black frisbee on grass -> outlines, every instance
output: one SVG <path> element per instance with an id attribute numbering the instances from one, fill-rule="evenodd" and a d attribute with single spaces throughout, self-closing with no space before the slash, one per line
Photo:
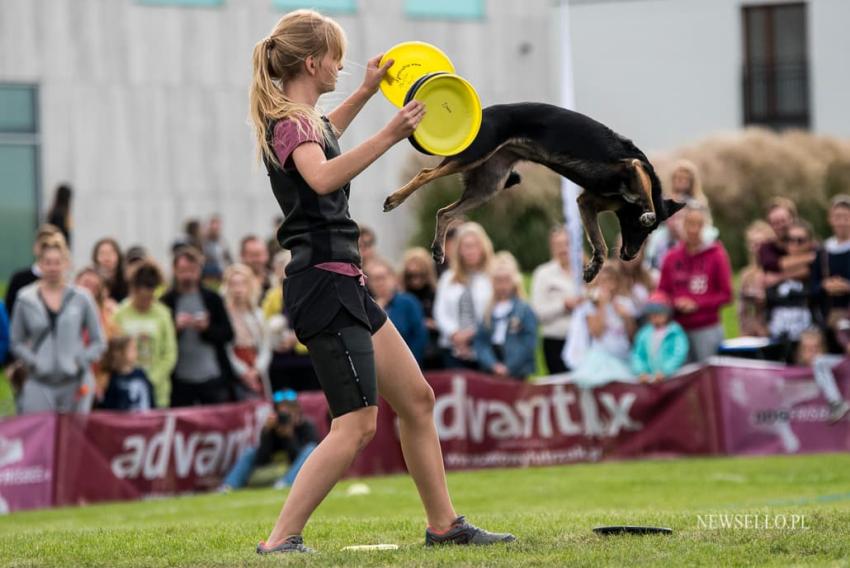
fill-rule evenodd
<path id="1" fill-rule="evenodd" d="M 640 535 L 661 534 L 672 534 L 672 529 L 664 527 L 638 526 L 633 526 L 618 525 L 614 526 L 602 526 L 591 529 L 597 534 L 605 536 L 611 535 L 632 534 Z"/>

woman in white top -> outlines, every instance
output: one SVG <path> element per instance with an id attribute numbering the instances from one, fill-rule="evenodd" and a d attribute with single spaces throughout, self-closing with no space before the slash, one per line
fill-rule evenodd
<path id="1" fill-rule="evenodd" d="M 456 240 L 456 253 L 451 257 L 450 268 L 440 278 L 435 296 L 434 315 L 440 335 L 439 345 L 443 353 L 444 363 L 447 368 L 465 367 L 476 368 L 475 354 L 472 343 L 477 329 L 491 301 L 493 293 L 489 270 L 494 253 L 492 243 L 483 228 L 478 223 L 470 222 L 459 227 Z"/>
<path id="2" fill-rule="evenodd" d="M 564 227 L 560 226 L 551 231 L 549 243 L 552 260 L 537 267 L 534 271 L 531 282 L 531 304 L 540 322 L 543 339 L 543 351 L 549 374 L 556 374 L 568 371 L 561 356 L 569 328 L 573 311 L 582 300 L 581 291 L 570 268 L 569 237 Z"/>
<path id="3" fill-rule="evenodd" d="M 225 270 L 221 290 L 234 333 L 234 340 L 227 348 L 228 357 L 236 375 L 241 381 L 251 395 L 267 398 L 271 396 L 267 373 L 271 355 L 269 336 L 262 312 L 258 305 L 260 290 L 260 285 L 252 270 L 246 265 L 238 263 L 232 265 Z"/>

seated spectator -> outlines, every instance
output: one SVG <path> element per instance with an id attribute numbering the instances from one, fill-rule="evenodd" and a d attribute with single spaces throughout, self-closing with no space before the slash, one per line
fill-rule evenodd
<path id="1" fill-rule="evenodd" d="M 138 352 L 135 340 L 128 336 L 117 336 L 109 340 L 108 349 L 101 362 L 101 367 L 108 376 L 107 386 L 100 408 L 106 410 L 129 411 L 145 411 L 155 408 L 155 400 L 154 389 L 143 368 L 138 365 Z"/>
<path id="2" fill-rule="evenodd" d="M 445 368 L 456 368 L 460 367 L 477 368 L 474 349 L 472 343 L 478 327 L 492 298 L 492 285 L 489 275 L 490 264 L 493 256 L 492 243 L 483 228 L 478 223 L 468 222 L 460 227 L 450 269 L 440 277 L 435 298 L 434 314 L 440 334 L 439 344 L 443 352 Z"/>
<path id="3" fill-rule="evenodd" d="M 495 257 L 491 273 L 493 292 L 493 300 L 478 328 L 474 343 L 475 352 L 481 370 L 491 373 L 497 376 L 521 381 L 534 374 L 536 369 L 535 352 L 537 340 L 537 319 L 532 309 L 523 299 L 522 279 L 516 259 L 508 252 L 500 252 Z"/>
<path id="4" fill-rule="evenodd" d="M 434 302 L 437 284 L 437 279 L 435 267 L 431 254 L 425 249 L 421 247 L 416 247 L 406 251 L 403 257 L 402 289 L 417 299 L 423 312 L 425 324 L 428 334 L 428 339 L 422 365 L 424 369 L 442 369 L 442 358 L 438 348 L 439 332 L 433 314 Z"/>
<path id="5" fill-rule="evenodd" d="M 26 368 L 27 374 L 17 401 L 19 414 L 42 412 L 70 412 L 87 413 L 93 404 L 95 383 L 90 364 L 99 359 L 105 347 L 96 307 L 89 293 L 68 283 L 65 276 L 70 263 L 70 254 L 64 239 L 59 234 L 39 241 L 37 260 L 41 278 L 20 291 L 12 316 L 11 327 L 11 346 L 15 355 Z"/>
<path id="6" fill-rule="evenodd" d="M 582 300 L 579 287 L 571 270 L 569 236 L 564 226 L 559 226 L 550 232 L 549 241 L 551 260 L 539 266 L 534 270 L 531 280 L 531 304 L 540 322 L 544 356 L 549 374 L 563 373 L 568 371 L 561 357 L 567 337 L 573 311 Z"/>
<path id="7" fill-rule="evenodd" d="M 201 285 L 202 254 L 194 247 L 180 247 L 175 251 L 173 261 L 174 286 L 163 295 L 161 300 L 171 311 L 177 336 L 177 361 L 171 376 L 171 406 L 176 407 L 229 402 L 233 399 L 231 385 L 233 374 L 227 354 L 227 346 L 235 338 L 221 295 Z"/>
<path id="8" fill-rule="evenodd" d="M 850 326 L 850 272 L 850 196 L 841 194 L 834 197 L 831 203 L 828 220 L 832 231 L 832 236 L 826 240 L 818 258 L 812 266 L 812 291 L 818 301 L 821 320 L 825 322 L 828 329 L 828 343 L 831 347 L 830 351 L 844 353 L 850 348 L 850 335 L 842 331 Z"/>
<path id="9" fill-rule="evenodd" d="M 696 202 L 690 202 L 686 207 L 683 222 L 685 240 L 669 252 L 664 261 L 658 288 L 672 299 L 675 310 L 675 319 L 686 331 L 691 349 L 690 361 L 701 362 L 715 354 L 724 337 L 723 327 L 720 321 L 720 309 L 732 300 L 731 269 L 727 253 L 719 240 L 706 244 L 702 237 L 706 213 L 704 207 Z"/>
<path id="10" fill-rule="evenodd" d="M 424 315 L 418 301 L 410 294 L 399 290 L 397 277 L 393 268 L 389 263 L 378 257 L 373 257 L 369 263 L 364 265 L 364 269 L 367 276 L 369 289 L 373 295 L 376 302 L 383 308 L 416 359 L 418 364 L 422 365 L 428 338 Z"/>
<path id="11" fill-rule="evenodd" d="M 0 365 L 4 364 L 9 350 L 9 321 L 4 302 L 0 299 Z"/>
<path id="12" fill-rule="evenodd" d="M 850 414 L 850 405 L 843 397 L 837 387 L 832 369 L 844 360 L 844 355 L 827 354 L 825 348 L 825 337 L 819 328 L 810 328 L 801 333 L 795 361 L 797 365 L 813 367 L 814 378 L 829 406 L 829 422 L 834 424 Z"/>
<path id="13" fill-rule="evenodd" d="M 792 224 L 798 217 L 796 205 L 789 199 L 782 197 L 775 197 L 769 203 L 766 213 L 767 221 L 774 232 L 775 238 L 763 244 L 760 248 L 757 256 L 758 264 L 765 273 L 765 287 L 771 287 L 784 278 L 780 264 L 780 259 L 787 254 L 787 237 L 788 231 Z"/>
<path id="14" fill-rule="evenodd" d="M 787 254 L 780 259 L 783 279 L 766 289 L 766 296 L 769 334 L 772 339 L 788 346 L 786 353 L 786 361 L 791 361 L 795 344 L 803 331 L 813 324 L 812 309 L 812 297 L 810 269 L 816 258 L 811 227 L 806 221 L 798 220 L 792 224 L 787 233 L 786 246 Z"/>
<path id="15" fill-rule="evenodd" d="M 657 291 L 650 295 L 644 309 L 648 322 L 636 334 L 631 354 L 631 370 L 642 383 L 661 381 L 677 372 L 687 360 L 689 349 L 687 336 L 679 324 L 671 320 L 673 312 L 672 300 L 663 292 Z"/>
<path id="16" fill-rule="evenodd" d="M 240 244 L 240 262 L 246 265 L 251 269 L 260 285 L 260 297 L 263 297 L 274 284 L 271 280 L 269 268 L 269 256 L 267 247 L 260 238 L 254 235 L 248 235 L 243 238 Z"/>
<path id="17" fill-rule="evenodd" d="M 766 337 L 770 334 L 767 327 L 765 274 L 757 262 L 757 253 L 761 246 L 775 237 L 772 229 L 765 221 L 757 220 L 748 227 L 746 233 L 746 239 L 748 255 L 748 265 L 741 271 L 738 301 L 738 322 L 741 336 Z"/>
<path id="18" fill-rule="evenodd" d="M 298 341 L 290 324 L 283 301 L 283 284 L 285 277 L 285 269 L 291 258 L 291 253 L 287 250 L 282 250 L 275 255 L 273 263 L 274 280 L 277 284 L 266 293 L 262 303 L 262 309 L 269 334 L 269 339 L 272 350 L 272 355 L 268 373 L 272 391 L 291 389 L 297 392 L 309 390 L 321 390 L 306 347 Z"/>
<path id="19" fill-rule="evenodd" d="M 262 310 L 258 307 L 259 285 L 250 268 L 238 262 L 225 269 L 221 291 L 235 337 L 234 342 L 226 347 L 230 364 L 237 378 L 241 380 L 241 385 L 244 395 L 238 398 L 255 397 L 271 398 L 271 391 L 268 385 L 268 368 L 271 357 L 271 349 L 268 332 Z"/>
<path id="20" fill-rule="evenodd" d="M 248 482 L 255 467 L 270 463 L 275 452 L 284 451 L 287 455 L 290 464 L 288 470 L 274 485 L 276 489 L 290 487 L 294 481 L 300 469 L 318 443 L 318 436 L 314 425 L 305 417 L 297 400 L 297 394 L 293 390 L 275 391 L 273 396 L 274 410 L 269 416 L 261 432 L 259 446 L 248 449 L 240 456 L 227 475 L 219 489 L 223 492 L 244 487 Z"/>
<path id="21" fill-rule="evenodd" d="M 11 316 L 14 310 L 14 305 L 19 291 L 26 286 L 35 282 L 40 278 L 41 274 L 37 261 L 33 265 L 15 272 L 9 280 L 5 298 L 5 303 L 8 314 Z M 41 245 L 45 240 L 61 234 L 60 230 L 55 226 L 48 224 L 41 225 L 36 234 L 33 249 L 33 254 L 37 258 Z"/>
<path id="22" fill-rule="evenodd" d="M 128 290 L 123 256 L 119 245 L 115 239 L 108 237 L 97 240 L 92 251 L 92 261 L 94 269 L 104 281 L 109 297 L 114 301 L 119 303 L 127 297 Z"/>
<path id="23" fill-rule="evenodd" d="M 221 234 L 221 217 L 213 214 L 210 218 L 203 236 L 202 249 L 205 259 L 205 263 L 202 272 L 202 278 L 206 281 L 213 285 L 221 282 L 224 270 L 232 264 L 232 258 L 228 247 Z"/>
<path id="24" fill-rule="evenodd" d="M 114 320 L 118 333 L 132 337 L 136 344 L 139 363 L 154 386 L 156 408 L 167 408 L 170 402 L 171 390 L 170 376 L 177 359 L 177 346 L 174 326 L 169 308 L 155 299 L 155 291 L 163 284 L 162 275 L 157 265 L 151 260 L 145 258 L 129 261 L 130 253 L 128 252 L 129 275 L 128 280 L 129 296 L 119 306 L 114 316 Z"/>
<path id="25" fill-rule="evenodd" d="M 623 282 L 617 268 L 609 263 L 603 266 L 596 278 L 587 288 L 587 299 L 580 304 L 574 312 L 563 355 L 566 365 L 572 369 L 571 376 L 573 382 L 584 387 L 595 387 L 615 380 L 632 381 L 633 376 L 628 366 L 631 348 L 631 338 L 636 328 L 635 318 L 637 314 L 633 301 L 623 290 Z"/>

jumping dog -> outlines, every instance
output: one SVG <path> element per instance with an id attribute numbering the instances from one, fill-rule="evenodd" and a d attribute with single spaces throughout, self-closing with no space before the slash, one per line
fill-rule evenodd
<path id="1" fill-rule="evenodd" d="M 463 176 L 464 190 L 459 200 L 439 210 L 432 250 L 434 260 L 443 263 L 445 237 L 450 224 L 465 213 L 482 205 L 501 191 L 520 182 L 520 177 L 512 168 L 519 161 L 525 160 L 541 164 L 574 182 L 584 190 L 577 199 L 583 224 L 591 245 L 591 258 L 584 268 L 583 278 L 587 282 L 592 281 L 602 266 L 608 252 L 597 219 L 599 212 L 613 210 L 618 218 L 622 235 L 621 259 L 628 260 L 635 258 L 648 235 L 661 223 L 681 208 L 682 204 L 662 197 L 661 184 L 645 154 L 631 141 L 585 115 L 555 106 L 541 103 L 518 103 L 491 106 L 484 109 L 480 131 L 472 144 L 459 154 L 444 158 L 436 167 L 424 169 L 384 201 L 384 212 L 395 209 L 420 187 L 443 176 L 459 173 Z"/>

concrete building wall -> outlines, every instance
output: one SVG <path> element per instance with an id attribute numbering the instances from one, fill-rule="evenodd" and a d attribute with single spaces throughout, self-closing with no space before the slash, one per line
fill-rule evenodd
<path id="1" fill-rule="evenodd" d="M 168 247 L 186 217 L 223 213 L 225 234 L 233 246 L 244 233 L 271 234 L 273 217 L 278 211 L 263 168 L 254 162 L 254 145 L 246 114 L 252 46 L 268 34 L 283 13 L 272 6 L 272 0 L 225 0 L 220 7 L 200 8 L 143 5 L 133 0 L 0 0 L 0 82 L 34 83 L 40 90 L 42 202 L 48 204 L 55 185 L 68 180 L 76 190 L 74 255 L 77 266 L 86 262 L 93 242 L 102 235 L 115 235 L 123 244 L 144 243 L 160 259 L 166 258 Z M 523 100 L 557 101 L 557 60 L 549 49 L 549 0 L 488 0 L 484 20 L 408 19 L 401 0 L 359 0 L 356 12 L 336 17 L 349 35 L 350 47 L 339 89 L 321 102 L 328 111 L 359 85 L 366 60 L 398 42 L 416 39 L 439 45 L 453 60 L 458 71 L 475 85 L 484 104 Z M 379 229 L 381 253 L 397 257 L 410 238 L 409 207 L 387 214 L 380 213 L 384 197 L 400 185 L 399 172 L 413 150 L 406 142 L 395 147 L 353 182 L 352 213 L 356 219 Z M 341 140 L 344 150 L 365 139 L 391 119 L 396 109 L 378 94 Z"/>
<path id="2" fill-rule="evenodd" d="M 570 0 L 576 108 L 608 124 L 625 135 L 631 137 L 646 151 L 664 150 L 688 143 L 718 131 L 738 129 L 743 125 L 741 68 L 743 60 L 742 6 L 756 4 L 776 4 L 784 1 L 756 0 Z M 850 40 L 845 30 L 850 18 L 850 3 L 843 0 L 808 0 L 810 84 L 813 131 L 850 138 L 850 114 L 845 110 L 850 93 Z"/>

